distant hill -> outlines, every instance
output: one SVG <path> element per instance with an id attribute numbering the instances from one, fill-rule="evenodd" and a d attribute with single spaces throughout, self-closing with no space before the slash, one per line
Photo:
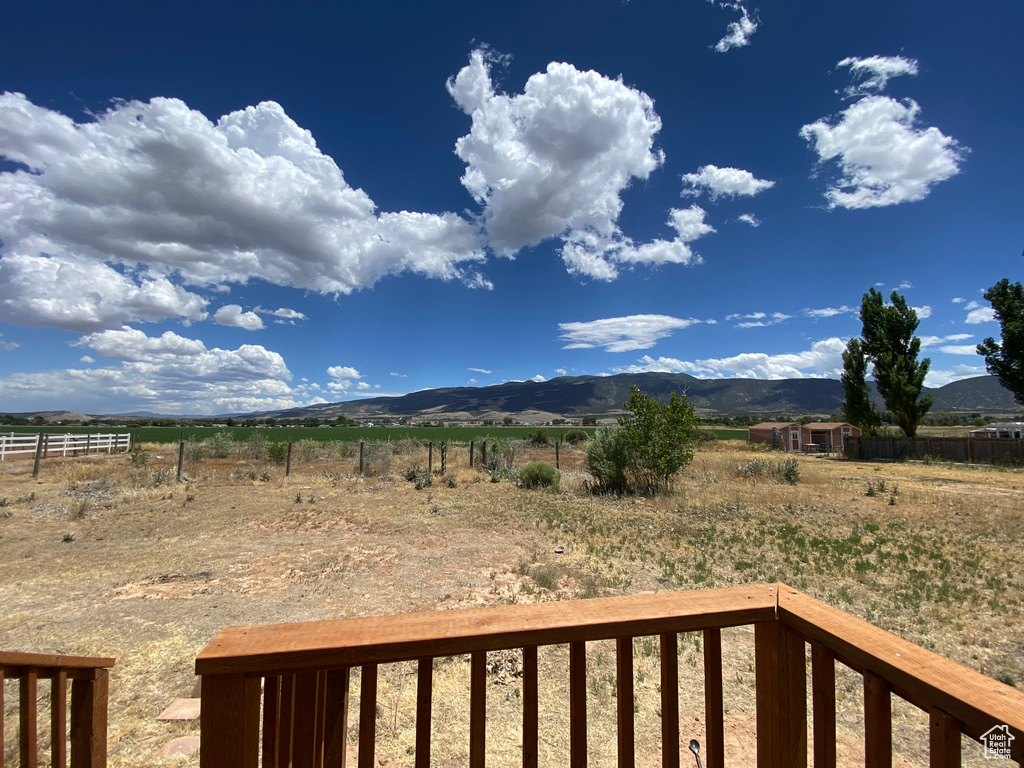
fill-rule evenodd
<path id="1" fill-rule="evenodd" d="M 686 374 L 642 373 L 602 377 L 596 376 L 561 377 L 542 382 L 510 382 L 484 387 L 459 387 L 425 390 L 405 395 L 317 405 L 260 415 L 288 418 L 313 416 L 331 418 L 341 415 L 351 418 L 411 417 L 492 418 L 503 415 L 531 413 L 570 417 L 611 415 L 620 411 L 634 384 L 650 397 L 666 400 L 672 391 L 685 392 L 703 416 L 719 416 L 827 414 L 838 412 L 845 398 L 841 383 L 833 379 L 796 379 L 774 380 L 748 379 L 699 379 Z M 935 397 L 932 412 L 1015 413 L 1021 411 L 1010 392 L 1004 389 L 995 377 L 985 376 L 958 381 L 935 389 L 925 389 Z"/>

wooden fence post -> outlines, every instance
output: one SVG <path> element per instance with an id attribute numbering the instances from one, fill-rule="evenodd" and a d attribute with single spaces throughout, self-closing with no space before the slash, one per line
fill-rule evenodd
<path id="1" fill-rule="evenodd" d="M 807 768 L 806 678 L 804 641 L 782 621 L 774 620 L 755 623 L 755 664 L 757 743 L 757 768 Z"/>
<path id="2" fill-rule="evenodd" d="M 556 441 L 555 446 L 555 466 L 556 470 L 560 468 L 560 463 L 559 450 L 560 442 Z"/>
<path id="3" fill-rule="evenodd" d="M 290 472 L 292 453 L 293 443 L 289 441 L 287 450 L 286 467 L 286 477 L 290 476 Z"/>
<path id="4" fill-rule="evenodd" d="M 177 483 L 181 483 L 185 446 L 185 442 L 183 439 L 179 445 L 178 461 L 176 481 Z"/>
<path id="5" fill-rule="evenodd" d="M 442 442 L 440 447 L 441 451 L 441 467 L 440 474 L 443 476 L 446 472 L 446 466 L 447 444 L 446 442 Z"/>
<path id="6" fill-rule="evenodd" d="M 428 475 L 432 474 L 432 441 L 428 443 Z"/>
<path id="7" fill-rule="evenodd" d="M 359 475 L 362 476 L 364 472 L 364 442 L 360 440 L 359 449 Z"/>
<path id="8" fill-rule="evenodd" d="M 213 674 L 203 676 L 201 692 L 200 723 L 200 768 L 257 768 L 259 746 L 260 678 L 237 674 Z"/>
<path id="9" fill-rule="evenodd" d="M 40 462 L 43 446 L 43 433 L 39 433 L 37 437 L 37 443 L 34 460 L 33 479 L 38 479 L 40 468 Z"/>
<path id="10" fill-rule="evenodd" d="M 471 441 L 469 447 L 469 466 L 472 470 L 473 467 L 474 453 L 474 441 Z"/>

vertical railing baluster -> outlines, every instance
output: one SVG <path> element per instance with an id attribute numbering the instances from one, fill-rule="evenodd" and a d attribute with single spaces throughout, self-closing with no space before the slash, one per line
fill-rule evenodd
<path id="1" fill-rule="evenodd" d="M 869 671 L 864 671 L 865 756 L 867 765 L 873 768 L 892 768 L 892 740 L 891 695 L 889 683 L 881 677 Z"/>
<path id="2" fill-rule="evenodd" d="M 347 761 L 347 742 L 350 676 L 350 670 L 345 668 L 328 671 L 326 677 L 324 755 L 324 768 L 345 768 Z"/>
<path id="3" fill-rule="evenodd" d="M 633 665 L 633 637 L 622 637 L 616 639 L 616 697 L 617 719 L 617 752 L 619 768 L 633 768 L 635 761 L 634 749 L 635 741 Z"/>
<path id="4" fill-rule="evenodd" d="M 38 675 L 36 670 L 28 669 L 23 672 L 20 681 L 20 726 L 19 741 L 21 768 L 37 768 L 37 740 L 38 736 L 37 691 Z"/>
<path id="5" fill-rule="evenodd" d="M 279 764 L 278 759 L 278 747 L 281 717 L 281 678 L 277 676 L 270 676 L 263 679 L 263 718 L 262 741 L 262 768 L 277 768 Z"/>
<path id="6" fill-rule="evenodd" d="M 523 768 L 537 768 L 539 757 L 539 729 L 538 725 L 539 717 L 538 694 L 538 646 L 528 646 L 523 648 Z"/>
<path id="7" fill-rule="evenodd" d="M 586 643 L 582 641 L 570 642 L 570 768 L 586 768 L 587 764 L 586 675 Z"/>
<path id="8" fill-rule="evenodd" d="M 279 768 L 289 768 L 292 760 L 292 747 L 294 739 L 295 719 L 295 674 L 283 675 L 281 681 L 281 694 L 280 727 L 278 733 L 278 753 L 277 764 Z"/>
<path id="9" fill-rule="evenodd" d="M 962 755 L 961 748 L 961 724 L 957 719 L 934 707 L 929 713 L 930 735 L 930 768 L 960 768 Z"/>
<path id="10" fill-rule="evenodd" d="M 662 768 L 680 768 L 680 748 L 678 689 L 678 636 L 675 632 L 662 634 L 660 638 L 660 662 L 662 746 Z"/>
<path id="11" fill-rule="evenodd" d="M 327 670 L 319 670 L 317 674 L 317 710 L 315 732 L 314 768 L 324 768 L 324 755 L 326 720 L 325 715 Z"/>
<path id="12" fill-rule="evenodd" d="M 5 742 L 4 729 L 4 719 L 3 714 L 5 711 L 4 690 L 5 672 L 4 668 L 0 665 L 0 768 L 4 768 L 5 762 L 5 751 L 3 747 Z"/>
<path id="13" fill-rule="evenodd" d="M 295 700 L 293 762 L 294 768 L 315 768 L 317 761 L 316 754 L 317 750 L 316 735 L 318 692 L 318 672 L 295 674 Z"/>
<path id="14" fill-rule="evenodd" d="M 415 751 L 415 768 L 429 768 L 430 763 L 432 716 L 433 658 L 428 657 L 418 660 Z"/>
<path id="15" fill-rule="evenodd" d="M 470 709 L 470 768 L 483 768 L 485 764 L 486 746 L 486 651 L 476 651 L 471 654 Z"/>
<path id="16" fill-rule="evenodd" d="M 835 677 L 835 659 L 833 651 L 820 643 L 812 642 L 812 697 L 814 748 L 814 768 L 836 768 L 837 762 L 836 735 L 836 700 Z"/>
<path id="17" fill-rule="evenodd" d="M 67 768 L 67 671 L 63 669 L 56 669 L 51 680 L 51 768 Z M 0 738 L 0 745 L 2 745 L 2 738 Z"/>
<path id="18" fill-rule="evenodd" d="M 375 738 L 377 685 L 378 679 L 378 668 L 376 664 L 364 664 L 361 669 L 360 700 L 360 713 L 358 743 L 358 768 L 375 768 Z"/>
<path id="19" fill-rule="evenodd" d="M 721 641 L 721 630 L 717 628 L 703 630 L 704 678 L 705 690 L 706 760 L 707 768 L 724 768 L 724 706 Z"/>

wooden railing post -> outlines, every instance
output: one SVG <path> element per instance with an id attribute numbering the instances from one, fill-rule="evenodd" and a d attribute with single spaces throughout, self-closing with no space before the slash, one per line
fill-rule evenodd
<path id="1" fill-rule="evenodd" d="M 807 768 L 806 678 L 804 641 L 783 622 L 776 620 L 755 623 L 757 755 L 757 768 Z"/>
<path id="2" fill-rule="evenodd" d="M 523 768 L 537 768 L 539 756 L 539 727 L 538 684 L 538 646 L 528 646 L 523 648 Z"/>
<path id="3" fill-rule="evenodd" d="M 635 761 L 634 747 L 635 743 L 633 666 L 633 637 L 622 637 L 616 639 L 616 693 L 617 715 L 617 765 L 621 768 L 633 768 Z"/>
<path id="4" fill-rule="evenodd" d="M 929 714 L 930 726 L 930 768 L 961 768 L 961 726 L 958 720 L 937 708 L 933 708 Z"/>
<path id="5" fill-rule="evenodd" d="M 97 669 L 94 679 L 76 679 L 72 681 L 71 702 L 71 726 L 70 730 L 71 750 L 71 768 L 102 768 L 106 767 L 107 747 L 107 713 L 109 674 L 106 669 Z"/>
<path id="6" fill-rule="evenodd" d="M 469 763 L 471 768 L 484 768 L 486 752 L 486 651 L 475 651 L 471 655 L 470 702 L 470 730 Z"/>
<path id="7" fill-rule="evenodd" d="M 378 668 L 376 664 L 364 664 L 361 669 L 360 698 L 360 715 L 358 733 L 358 768 L 375 768 L 376 714 L 376 706 L 378 675 Z"/>
<path id="8" fill-rule="evenodd" d="M 327 671 L 325 715 L 326 730 L 324 740 L 324 768 L 344 768 L 347 764 L 347 750 L 348 712 L 350 673 L 349 668 Z"/>
<path id="9" fill-rule="evenodd" d="M 432 711 L 433 672 L 433 657 L 418 659 L 417 686 L 416 725 L 415 748 L 415 768 L 429 768 L 430 764 L 431 742 Z"/>
<path id="10" fill-rule="evenodd" d="M 706 768 L 724 768 L 724 705 L 722 663 L 721 630 L 716 628 L 703 630 L 704 659 L 705 703 L 706 739 Z"/>
<path id="11" fill-rule="evenodd" d="M 587 768 L 586 677 L 586 643 L 582 641 L 570 642 L 570 768 Z"/>
<path id="12" fill-rule="evenodd" d="M 51 681 L 51 768 L 67 768 L 67 670 L 59 669 L 54 671 Z M 0 744 L 2 744 L 2 737 L 0 737 Z"/>
<path id="13" fill-rule="evenodd" d="M 662 728 L 662 768 L 679 768 L 680 745 L 678 687 L 678 636 L 674 631 L 660 635 L 661 722 Z"/>
<path id="14" fill-rule="evenodd" d="M 836 731 L 835 657 L 831 649 L 817 642 L 812 642 L 812 699 L 814 746 L 814 768 L 837 768 Z"/>
<path id="15" fill-rule="evenodd" d="M 203 676 L 201 693 L 200 736 L 200 768 L 256 768 L 258 764 L 259 734 L 260 678 L 237 674 L 211 674 Z"/>
<path id="16" fill-rule="evenodd" d="M 37 691 L 38 675 L 36 669 L 26 669 L 21 676 L 19 688 L 20 702 L 20 727 L 19 740 L 20 762 L 21 768 L 37 768 L 38 732 Z"/>
<path id="17" fill-rule="evenodd" d="M 891 768 L 892 760 L 891 688 L 888 682 L 883 678 L 867 670 L 864 673 L 865 755 L 867 765 L 873 768 Z"/>

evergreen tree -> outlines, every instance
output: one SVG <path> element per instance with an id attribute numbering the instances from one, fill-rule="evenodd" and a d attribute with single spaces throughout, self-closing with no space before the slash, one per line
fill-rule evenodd
<path id="1" fill-rule="evenodd" d="M 977 353 L 985 357 L 987 372 L 998 377 L 1002 385 L 1012 392 L 1017 402 L 1024 406 L 1024 288 L 1019 281 L 1011 285 L 1005 277 L 983 295 L 991 304 L 1001 328 L 1001 343 L 990 337 L 977 346 Z"/>
<path id="2" fill-rule="evenodd" d="M 852 338 L 848 344 L 846 351 L 842 354 L 844 369 L 841 379 L 845 392 L 845 401 L 843 407 L 843 418 L 848 422 L 860 428 L 864 434 L 876 435 L 881 422 L 881 416 L 874 408 L 870 398 L 870 392 L 866 379 L 868 360 L 863 351 L 859 338 Z"/>

